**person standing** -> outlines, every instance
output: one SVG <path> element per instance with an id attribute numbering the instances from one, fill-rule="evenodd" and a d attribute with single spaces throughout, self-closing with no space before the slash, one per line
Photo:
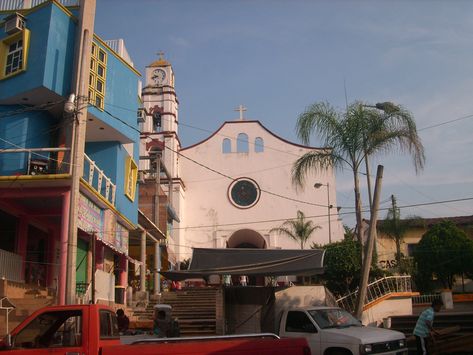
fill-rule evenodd
<path id="1" fill-rule="evenodd" d="M 433 329 L 433 325 L 434 317 L 435 313 L 439 312 L 443 304 L 442 299 L 435 299 L 432 303 L 431 307 L 427 308 L 421 313 L 416 323 L 413 333 L 416 338 L 417 354 L 427 355 L 429 353 L 427 349 L 427 339 L 433 335 L 437 335 L 437 332 Z"/>

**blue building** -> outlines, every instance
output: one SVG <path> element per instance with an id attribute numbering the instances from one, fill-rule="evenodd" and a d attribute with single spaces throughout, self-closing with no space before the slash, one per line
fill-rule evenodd
<path id="1" fill-rule="evenodd" d="M 128 239 L 131 231 L 136 231 L 138 220 L 138 199 L 137 182 L 140 138 L 137 120 L 137 112 L 140 102 L 138 91 L 140 73 L 134 69 L 124 49 L 122 56 L 110 47 L 116 42 L 107 42 L 94 34 L 92 40 L 88 85 L 88 96 L 74 97 L 74 84 L 79 8 L 75 6 L 63 6 L 60 2 L 35 0 L 32 7 L 27 9 L 1 8 L 0 17 L 0 276 L 17 283 L 33 284 L 53 290 L 58 296 L 58 303 L 63 303 L 65 290 L 69 219 L 71 207 L 78 208 L 77 231 L 76 292 L 79 297 L 89 292 L 93 269 L 97 269 L 97 299 L 114 302 L 116 285 L 127 286 Z M 71 205 L 73 139 L 79 111 L 87 105 L 84 160 L 77 207 Z M 72 104 L 73 110 L 64 110 L 65 103 Z M 66 5 L 78 5 L 69 0 Z"/>

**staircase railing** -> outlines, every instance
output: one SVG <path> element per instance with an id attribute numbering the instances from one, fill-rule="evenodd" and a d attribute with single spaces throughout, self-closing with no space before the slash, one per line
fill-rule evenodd
<path id="1" fill-rule="evenodd" d="M 390 276 L 379 279 L 369 284 L 367 288 L 367 294 L 364 303 L 365 306 L 381 298 L 393 293 L 412 292 L 411 276 L 407 275 L 408 276 Z M 358 293 L 358 290 L 336 300 L 338 305 L 338 306 L 352 312 L 355 310 Z"/>

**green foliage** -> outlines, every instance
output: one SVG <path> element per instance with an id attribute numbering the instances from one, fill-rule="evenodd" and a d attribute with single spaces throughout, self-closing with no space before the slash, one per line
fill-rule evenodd
<path id="1" fill-rule="evenodd" d="M 310 238 L 313 232 L 321 227 L 315 224 L 310 220 L 305 221 L 305 214 L 301 211 L 297 211 L 297 218 L 285 221 L 280 227 L 272 228 L 269 233 L 274 232 L 285 235 L 290 238 L 299 243 L 300 243 L 301 249 L 304 249 L 305 244 Z"/>
<path id="2" fill-rule="evenodd" d="M 346 239 L 342 241 L 334 243 L 324 246 L 325 251 L 324 263 L 325 271 L 321 278 L 324 280 L 327 287 L 331 292 L 337 295 L 343 295 L 355 290 L 359 283 L 359 279 L 361 274 L 361 246 L 358 241 Z"/>
<path id="3" fill-rule="evenodd" d="M 466 234 L 453 223 L 448 221 L 444 221 L 432 227 L 425 233 L 415 249 L 414 258 L 417 268 L 415 276 L 416 284 L 421 291 L 431 288 L 432 280 L 435 277 L 439 280 L 444 288 L 452 288 L 456 276 L 465 273 L 471 273 L 473 269 L 473 241 L 466 236 Z"/>
<path id="4" fill-rule="evenodd" d="M 361 258 L 361 245 L 349 232 L 343 241 L 333 243 L 322 246 L 314 243 L 310 248 L 317 249 L 325 249 L 324 264 L 325 272 L 321 275 L 319 279 L 324 282 L 327 288 L 336 296 L 342 296 L 354 291 L 358 288 L 360 282 L 362 261 Z M 370 281 L 385 276 L 385 272 L 378 268 L 375 261 L 373 261 L 370 272 Z"/>

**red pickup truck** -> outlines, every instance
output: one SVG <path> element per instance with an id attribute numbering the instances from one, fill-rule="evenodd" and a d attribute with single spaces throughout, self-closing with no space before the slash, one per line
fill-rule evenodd
<path id="1" fill-rule="evenodd" d="M 184 339 L 149 339 L 124 346 L 120 341 L 115 313 L 108 307 L 101 305 L 71 305 L 46 307 L 35 312 L 19 325 L 6 337 L 1 345 L 1 354 L 24 355 L 44 355 L 48 354 L 75 355 L 128 355 L 137 354 L 141 355 L 210 354 L 281 355 L 310 355 L 310 349 L 305 339 L 281 339 L 262 336 L 215 337 L 215 339 L 188 338 Z"/>

